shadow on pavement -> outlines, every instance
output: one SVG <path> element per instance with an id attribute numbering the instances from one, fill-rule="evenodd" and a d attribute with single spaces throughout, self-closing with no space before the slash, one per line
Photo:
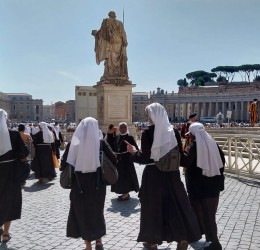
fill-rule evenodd
<path id="1" fill-rule="evenodd" d="M 0 248 L 0 250 L 19 250 L 16 248 L 8 248 L 7 244 L 1 243 Z"/>
<path id="2" fill-rule="evenodd" d="M 128 217 L 132 214 L 134 214 L 140 212 L 140 210 L 139 199 L 135 198 L 130 198 L 130 200 L 126 201 L 119 201 L 116 199 L 111 199 L 111 203 L 112 205 L 107 210 L 111 212 L 116 213 L 120 212 L 120 215 L 124 217 Z M 137 208 L 135 207 L 138 206 Z"/>
<path id="3" fill-rule="evenodd" d="M 53 183 L 41 183 L 35 182 L 34 184 L 29 187 L 27 186 L 26 186 L 22 189 L 26 192 L 35 192 L 39 191 L 44 190 L 52 186 L 53 185 L 55 184 Z"/>

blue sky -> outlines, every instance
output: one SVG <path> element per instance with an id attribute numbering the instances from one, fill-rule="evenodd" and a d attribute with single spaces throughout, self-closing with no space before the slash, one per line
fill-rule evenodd
<path id="1" fill-rule="evenodd" d="M 76 98 L 74 90 L 76 85 L 95 85 L 103 74 L 104 66 L 95 63 L 94 39 L 90 32 L 94 29 L 99 29 L 102 21 L 107 15 L 110 10 L 115 10 L 118 19 L 122 21 L 124 8 L 124 23 L 128 41 L 127 53 L 129 78 L 136 86 L 132 91 L 153 91 L 160 87 L 169 92 L 178 91 L 177 80 L 184 78 L 187 73 L 198 70 L 209 71 L 216 66 L 225 65 L 260 64 L 260 21 L 259 16 L 260 0 L 0 0 L 0 91 L 8 93 L 27 93 L 32 95 L 34 99 L 44 99 L 44 105 Z"/>

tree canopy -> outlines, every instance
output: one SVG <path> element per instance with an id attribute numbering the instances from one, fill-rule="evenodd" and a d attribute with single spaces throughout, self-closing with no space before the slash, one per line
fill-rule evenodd
<path id="1" fill-rule="evenodd" d="M 177 83 L 178 86 L 202 86 L 206 84 L 204 83 L 211 82 L 215 82 L 214 80 L 217 76 L 216 82 L 220 84 L 225 84 L 233 82 L 234 78 L 237 73 L 240 74 L 241 78 L 243 82 L 251 82 L 251 78 L 253 75 L 253 82 L 260 81 L 260 64 L 242 64 L 244 65 L 236 66 L 218 66 L 212 69 L 211 68 L 211 72 L 208 72 L 201 70 L 196 71 L 192 72 L 186 74 L 186 78 L 178 80 Z M 191 81 L 189 82 L 185 79 L 187 78 L 187 79 Z"/>

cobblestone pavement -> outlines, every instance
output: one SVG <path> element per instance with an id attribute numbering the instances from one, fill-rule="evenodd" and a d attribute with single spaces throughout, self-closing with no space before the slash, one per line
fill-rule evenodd
<path id="1" fill-rule="evenodd" d="M 11 226 L 11 230 L 12 238 L 7 245 L 1 244 L 0 249 L 19 250 L 27 250 L 72 249 L 83 250 L 85 246 L 82 239 L 71 239 L 65 237 L 66 224 L 69 208 L 69 190 L 62 189 L 59 184 L 59 178 L 51 182 L 44 184 L 38 184 L 36 179 L 31 176 L 23 190 L 23 203 L 22 218 L 13 222 Z M 238 179 L 230 175 L 226 175 L 225 191 L 221 193 L 219 208 L 217 214 L 217 218 L 220 240 L 225 250 L 243 250 L 247 249 L 254 250 L 260 249 L 260 214 L 259 210 L 260 202 L 260 182 L 253 180 L 242 178 Z M 110 188 L 108 186 L 105 207 L 105 214 L 107 229 L 107 235 L 103 238 L 104 248 L 113 250 L 122 249 L 145 250 L 141 243 L 136 242 L 139 229 L 140 206 L 136 193 L 130 192 L 131 200 L 124 202 L 118 202 L 116 194 L 110 192 Z M 176 242 L 160 244 L 159 249 L 172 250 L 176 249 Z M 205 244 L 205 239 L 203 238 L 198 243 L 190 245 L 188 249 L 202 249 Z M 144 166 L 136 164 L 137 171 L 140 183 L 142 173 Z"/>

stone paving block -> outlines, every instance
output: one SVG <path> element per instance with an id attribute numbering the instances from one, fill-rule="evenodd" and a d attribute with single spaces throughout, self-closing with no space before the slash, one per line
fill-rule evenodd
<path id="1" fill-rule="evenodd" d="M 66 226 L 70 202 L 69 199 L 69 190 L 62 189 L 59 184 L 59 178 L 45 184 L 40 184 L 31 176 L 23 190 L 23 207 L 21 220 L 14 221 L 11 226 L 12 240 L 6 245 L 1 245 L 0 250 L 8 249 L 11 250 L 50 250 L 54 249 L 75 250 L 83 250 L 85 246 L 83 239 L 74 239 L 66 238 Z M 219 203 L 219 207 L 216 217 L 218 225 L 218 232 L 223 249 L 230 250 L 234 249 L 239 250 L 258 250 L 260 245 L 260 214 L 259 210 L 260 198 L 260 181 L 241 178 L 237 178 L 230 174 L 226 174 L 225 189 L 221 194 Z M 118 195 L 110 192 L 110 187 L 107 187 L 107 193 L 104 210 L 107 229 L 107 235 L 102 239 L 106 250 L 126 250 L 130 249 L 135 250 L 139 250 L 144 249 L 142 244 L 136 241 L 139 232 L 140 216 L 140 206 L 138 196 L 135 192 L 130 192 L 131 198 L 128 202 L 117 202 Z M 199 242 L 189 245 L 188 249 L 200 250 L 205 244 L 204 236 Z M 172 250 L 176 249 L 176 242 L 168 243 L 165 242 L 157 249 Z M 137 175 L 140 183 L 142 172 L 145 166 L 136 164 Z M 182 174 L 182 179 L 184 182 L 184 177 Z"/>

